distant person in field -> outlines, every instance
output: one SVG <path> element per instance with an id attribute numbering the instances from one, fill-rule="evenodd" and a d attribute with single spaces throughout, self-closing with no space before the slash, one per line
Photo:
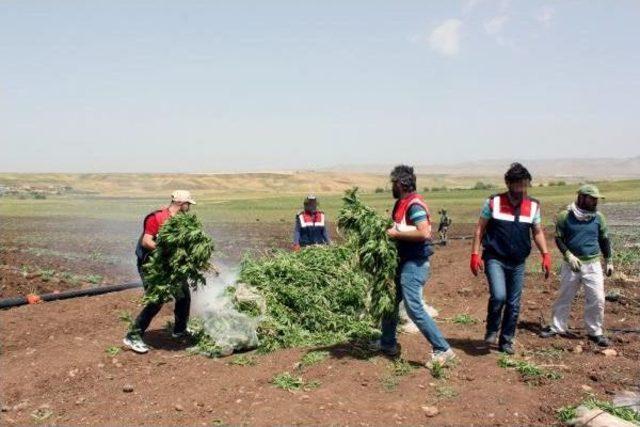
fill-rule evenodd
<path id="1" fill-rule="evenodd" d="M 399 258 L 398 268 L 395 282 L 397 291 L 395 313 L 391 318 L 383 318 L 381 324 L 382 335 L 380 340 L 371 343 L 371 349 L 395 357 L 399 352 L 396 334 L 398 323 L 399 303 L 403 301 L 409 317 L 432 346 L 433 350 L 425 365 L 430 368 L 435 362 L 444 365 L 456 357 L 434 321 L 424 308 L 423 291 L 430 274 L 429 258 L 433 254 L 431 221 L 428 207 L 422 196 L 416 192 L 416 178 L 413 167 L 402 165 L 395 167 L 390 175 L 393 192 L 393 196 L 396 200 L 392 214 L 394 225 L 386 232 L 396 243 Z"/>
<path id="2" fill-rule="evenodd" d="M 310 194 L 305 199 L 303 205 L 303 210 L 296 215 L 293 239 L 293 248 L 296 252 L 302 247 L 313 245 L 321 245 L 330 243 L 326 221 L 326 217 L 324 213 L 318 209 L 318 201 L 315 195 Z"/>
<path id="3" fill-rule="evenodd" d="M 532 178 L 528 170 L 519 163 L 513 163 L 504 176 L 508 192 L 492 195 L 485 202 L 474 235 L 470 264 L 470 269 L 476 277 L 480 271 L 485 271 L 489 284 L 490 294 L 486 326 L 485 343 L 492 345 L 498 343 L 500 351 L 514 355 L 514 344 L 525 272 L 525 262 L 531 251 L 531 236 L 542 255 L 542 269 L 547 280 L 551 266 L 551 258 L 547 248 L 541 218 L 541 209 L 539 201 L 528 196 L 527 191 L 531 184 Z M 480 244 L 484 250 L 480 256 Z"/>
<path id="4" fill-rule="evenodd" d="M 449 217 L 446 209 L 442 209 L 438 212 L 440 216 L 438 229 L 439 237 L 443 244 L 446 244 L 447 240 L 448 232 L 449 227 L 451 226 L 452 222 L 451 218 Z"/>
<path id="5" fill-rule="evenodd" d="M 611 276 L 614 271 L 611 246 L 605 216 L 597 210 L 598 200 L 603 198 L 597 187 L 592 185 L 584 185 L 578 191 L 577 200 L 559 214 L 556 223 L 556 245 L 565 258 L 561 268 L 561 278 L 559 292 L 552 310 L 552 322 L 549 328 L 541 332 L 541 337 L 545 338 L 569 332 L 567 322 L 571 309 L 571 304 L 578 289 L 583 285 L 585 297 L 584 320 L 589 339 L 602 347 L 607 347 L 611 344 L 604 334 L 603 326 L 605 301 L 603 269 L 600 262 L 601 254 L 604 258 L 606 275 Z"/>
<path id="6" fill-rule="evenodd" d="M 166 220 L 178 214 L 188 212 L 191 205 L 196 204 L 189 191 L 178 190 L 173 192 L 170 205 L 165 208 L 152 212 L 145 217 L 143 223 L 143 230 L 138 242 L 136 249 L 137 266 L 143 285 L 146 290 L 146 285 L 142 266 L 144 265 L 152 251 L 156 249 L 156 239 L 159 231 Z M 137 353 L 146 353 L 149 349 L 143 340 L 143 336 L 151 321 L 161 309 L 163 304 L 148 303 L 138 315 L 124 339 L 124 344 Z M 191 300 L 189 286 L 185 284 L 182 298 L 176 298 L 174 311 L 175 317 L 174 329 L 172 334 L 172 338 L 181 338 L 187 335 L 187 323 L 189 318 L 190 304 Z"/>

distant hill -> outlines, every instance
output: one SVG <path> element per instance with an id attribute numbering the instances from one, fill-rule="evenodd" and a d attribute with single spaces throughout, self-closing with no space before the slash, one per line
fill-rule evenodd
<path id="1" fill-rule="evenodd" d="M 430 175 L 450 175 L 463 177 L 468 176 L 501 177 L 512 161 L 520 161 L 531 171 L 535 178 L 563 178 L 571 181 L 634 178 L 640 178 L 640 156 L 629 158 L 557 159 L 535 159 L 531 160 L 521 159 L 506 160 L 502 159 L 492 159 L 446 165 L 435 164 L 431 165 L 415 165 L 416 170 L 419 174 Z M 345 165 L 327 169 L 331 171 L 346 171 L 364 173 L 387 173 L 394 165 L 374 165 L 354 166 Z"/>
<path id="2" fill-rule="evenodd" d="M 358 185 L 363 191 L 389 190 L 388 174 L 393 166 L 373 165 L 369 166 L 343 166 L 325 170 L 246 173 L 160 174 L 136 174 L 114 173 L 69 174 L 49 173 L 30 174 L 0 173 L 0 190 L 26 193 L 43 192 L 47 194 L 90 194 L 119 197 L 166 197 L 175 189 L 189 189 L 199 197 L 222 195 L 226 197 L 247 197 L 280 194 L 302 194 L 310 192 L 322 194 L 337 193 Z M 610 180 L 640 178 L 640 156 L 629 159 L 588 159 L 530 160 L 522 162 L 531 170 L 536 184 L 559 180 L 571 183 L 589 180 Z M 502 177 L 510 162 L 505 160 L 487 160 L 453 165 L 437 165 L 417 166 L 419 189 L 438 187 L 470 187 L 480 182 L 502 185 Z"/>

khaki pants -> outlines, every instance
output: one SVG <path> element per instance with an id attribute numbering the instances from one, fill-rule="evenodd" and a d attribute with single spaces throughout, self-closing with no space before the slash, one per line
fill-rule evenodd
<path id="1" fill-rule="evenodd" d="M 587 264 L 583 264 L 579 272 L 573 272 L 568 263 L 564 262 L 561 268 L 561 281 L 557 299 L 553 306 L 551 330 L 555 332 L 562 333 L 567 331 L 567 322 L 571 309 L 571 304 L 580 286 L 584 286 L 585 299 L 584 316 L 585 327 L 589 335 L 596 336 L 603 334 L 604 307 L 605 302 L 604 283 L 604 279 L 602 267 L 599 260 Z"/>

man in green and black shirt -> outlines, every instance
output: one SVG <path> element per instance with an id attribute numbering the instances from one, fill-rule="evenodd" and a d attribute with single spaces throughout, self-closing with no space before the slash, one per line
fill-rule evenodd
<path id="1" fill-rule="evenodd" d="M 604 335 L 603 325 L 605 300 L 603 271 L 600 261 L 601 253 L 605 260 L 605 270 L 607 277 L 613 273 L 612 254 L 605 217 L 597 209 L 598 200 L 603 197 L 594 185 L 584 185 L 579 189 L 577 200 L 558 215 L 556 226 L 556 244 L 564 256 L 565 261 L 562 266 L 560 287 L 558 297 L 553 307 L 551 327 L 541 333 L 541 337 L 549 337 L 567 332 L 567 321 L 570 313 L 572 301 L 580 286 L 584 285 L 585 299 L 584 321 L 590 340 L 603 347 L 611 345 Z"/>

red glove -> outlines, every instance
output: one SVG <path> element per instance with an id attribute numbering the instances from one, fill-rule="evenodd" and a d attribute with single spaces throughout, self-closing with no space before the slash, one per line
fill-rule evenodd
<path id="1" fill-rule="evenodd" d="M 471 272 L 475 275 L 473 276 L 477 276 L 479 271 L 483 271 L 484 269 L 484 264 L 479 254 L 475 253 L 472 253 L 471 256 L 470 262 L 470 266 Z"/>
<path id="2" fill-rule="evenodd" d="M 294 244 L 293 247 L 293 251 L 296 252 L 300 251 L 301 248 L 299 244 Z"/>
<path id="3" fill-rule="evenodd" d="M 551 258 L 550 253 L 547 252 L 542 254 L 542 271 L 543 269 L 545 279 L 549 278 L 551 267 Z"/>

